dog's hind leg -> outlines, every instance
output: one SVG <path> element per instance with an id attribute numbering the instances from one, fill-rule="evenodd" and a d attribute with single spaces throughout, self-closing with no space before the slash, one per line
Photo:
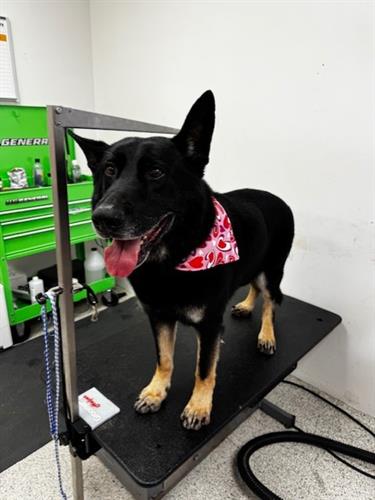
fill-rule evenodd
<path id="1" fill-rule="evenodd" d="M 155 412 L 159 410 L 163 400 L 167 397 L 167 392 L 170 386 L 173 369 L 173 358 L 175 342 L 176 328 L 176 322 L 151 321 L 156 344 L 157 356 L 157 366 L 153 377 L 149 384 L 142 390 L 134 406 L 137 412 L 144 413 Z"/>
<path id="2" fill-rule="evenodd" d="M 181 416 L 182 424 L 186 429 L 198 430 L 204 425 L 209 424 L 212 407 L 213 394 L 216 381 L 216 369 L 219 356 L 220 342 L 220 328 L 215 333 L 207 332 L 207 336 L 201 331 L 199 332 L 198 341 L 197 362 L 195 376 L 195 383 L 192 395 Z"/>
<path id="3" fill-rule="evenodd" d="M 279 286 L 282 278 L 283 273 L 282 269 L 273 271 L 267 271 L 259 276 L 257 280 L 258 287 L 261 291 L 263 297 L 262 320 L 261 329 L 258 338 L 258 347 L 259 351 L 265 354 L 270 355 L 274 354 L 276 350 L 276 340 L 274 330 L 274 315 L 275 303 L 281 303 L 282 297 L 282 293 Z"/>
<path id="4" fill-rule="evenodd" d="M 268 291 L 267 290 L 261 294 L 263 294 L 263 296 L 262 323 L 260 332 L 258 336 L 258 347 L 259 351 L 265 354 L 271 355 L 275 353 L 276 347 L 276 341 L 274 331 L 274 323 L 273 319 L 274 315 L 274 304 Z"/>
<path id="5" fill-rule="evenodd" d="M 259 294 L 259 289 L 255 283 L 251 283 L 248 294 L 245 299 L 232 307 L 232 315 L 236 317 L 245 317 L 250 315 L 253 310 L 255 306 L 255 301 Z"/>

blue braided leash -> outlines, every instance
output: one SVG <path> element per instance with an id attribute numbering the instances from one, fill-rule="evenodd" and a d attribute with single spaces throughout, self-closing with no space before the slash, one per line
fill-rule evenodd
<path id="1" fill-rule="evenodd" d="M 44 357 L 46 377 L 46 394 L 47 408 L 49 421 L 50 433 L 54 441 L 54 447 L 58 481 L 60 495 L 63 500 L 67 500 L 67 496 L 63 488 L 60 457 L 59 450 L 59 410 L 61 382 L 60 373 L 60 333 L 56 294 L 53 289 L 44 294 L 45 298 L 50 301 L 52 310 L 53 329 L 50 333 L 48 329 L 47 303 L 42 304 L 41 311 L 41 315 L 44 339 Z M 52 373 L 49 348 L 49 337 L 53 338 L 53 352 L 55 384 L 55 397 L 53 397 L 52 378 Z"/>

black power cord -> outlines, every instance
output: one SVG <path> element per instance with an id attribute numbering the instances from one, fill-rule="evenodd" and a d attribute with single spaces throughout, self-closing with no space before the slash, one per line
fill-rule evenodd
<path id="1" fill-rule="evenodd" d="M 375 438 L 375 433 L 369 428 L 349 413 L 330 401 L 319 394 L 311 390 L 300 384 L 296 383 L 292 381 L 284 380 L 282 383 L 297 387 L 311 394 L 315 397 L 323 401 L 330 406 L 344 415 L 358 425 Z M 332 456 L 342 463 L 365 476 L 375 480 L 375 475 L 373 475 L 364 470 L 357 467 L 353 464 L 345 460 L 334 452 L 329 449 L 325 450 Z M 295 425 L 292 426 L 300 432 L 305 432 L 299 428 Z"/>
<path id="2" fill-rule="evenodd" d="M 354 422 L 375 438 L 375 432 L 373 431 L 360 421 L 344 410 L 319 394 L 308 388 L 300 384 L 287 380 L 283 380 L 282 383 L 294 386 L 303 390 L 311 394 L 315 397 L 321 400 L 343 414 Z"/>
<path id="3" fill-rule="evenodd" d="M 305 432 L 294 424 L 293 426 L 297 432 L 293 431 L 284 431 L 265 434 L 257 437 L 245 444 L 239 451 L 237 455 L 237 465 L 240 476 L 248 487 L 263 500 L 283 500 L 264 485 L 255 475 L 251 469 L 249 461 L 251 457 L 258 449 L 274 444 L 282 442 L 294 442 L 303 443 L 319 447 L 327 451 L 337 459 L 354 470 L 370 478 L 375 479 L 373 475 L 356 467 L 339 456 L 335 452 L 341 453 L 375 465 L 375 453 L 355 447 L 330 439 L 317 435 Z M 283 381 L 283 383 L 297 387 L 302 389 L 325 402 L 349 418 L 375 438 L 375 433 L 365 425 L 347 412 L 327 399 L 302 385 L 291 381 Z"/>

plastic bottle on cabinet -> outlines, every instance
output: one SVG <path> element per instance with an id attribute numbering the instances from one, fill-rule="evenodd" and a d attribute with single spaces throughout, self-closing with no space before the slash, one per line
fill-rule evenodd
<path id="1" fill-rule="evenodd" d="M 37 187 L 42 187 L 44 184 L 44 173 L 43 168 L 41 164 L 40 159 L 35 159 L 35 162 L 33 168 L 33 178 L 34 186 Z"/>
<path id="2" fill-rule="evenodd" d="M 100 253 L 97 248 L 91 248 L 86 258 L 84 264 L 86 284 L 90 284 L 89 283 L 103 279 L 105 276 L 105 264 L 103 256 Z"/>
<path id="3" fill-rule="evenodd" d="M 32 303 L 36 303 L 36 296 L 40 293 L 44 293 L 44 281 L 37 276 L 34 276 L 29 282 L 30 297 Z"/>
<path id="4" fill-rule="evenodd" d="M 82 175 L 80 166 L 77 160 L 72 160 L 72 182 L 75 183 L 80 182 L 81 180 L 81 175 Z"/>

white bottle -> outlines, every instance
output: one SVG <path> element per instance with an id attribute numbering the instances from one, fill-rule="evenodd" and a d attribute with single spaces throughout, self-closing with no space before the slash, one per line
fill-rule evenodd
<path id="1" fill-rule="evenodd" d="M 91 248 L 84 262 L 85 274 L 86 283 L 89 284 L 89 283 L 103 279 L 105 276 L 105 263 L 103 258 L 97 248 Z"/>
<path id="2" fill-rule="evenodd" d="M 80 182 L 81 178 L 81 169 L 79 164 L 77 160 L 72 160 L 72 179 L 73 183 L 75 183 Z"/>
<path id="3" fill-rule="evenodd" d="M 34 276 L 29 282 L 30 297 L 32 303 L 36 303 L 36 296 L 40 293 L 44 293 L 44 281 L 37 276 Z"/>

